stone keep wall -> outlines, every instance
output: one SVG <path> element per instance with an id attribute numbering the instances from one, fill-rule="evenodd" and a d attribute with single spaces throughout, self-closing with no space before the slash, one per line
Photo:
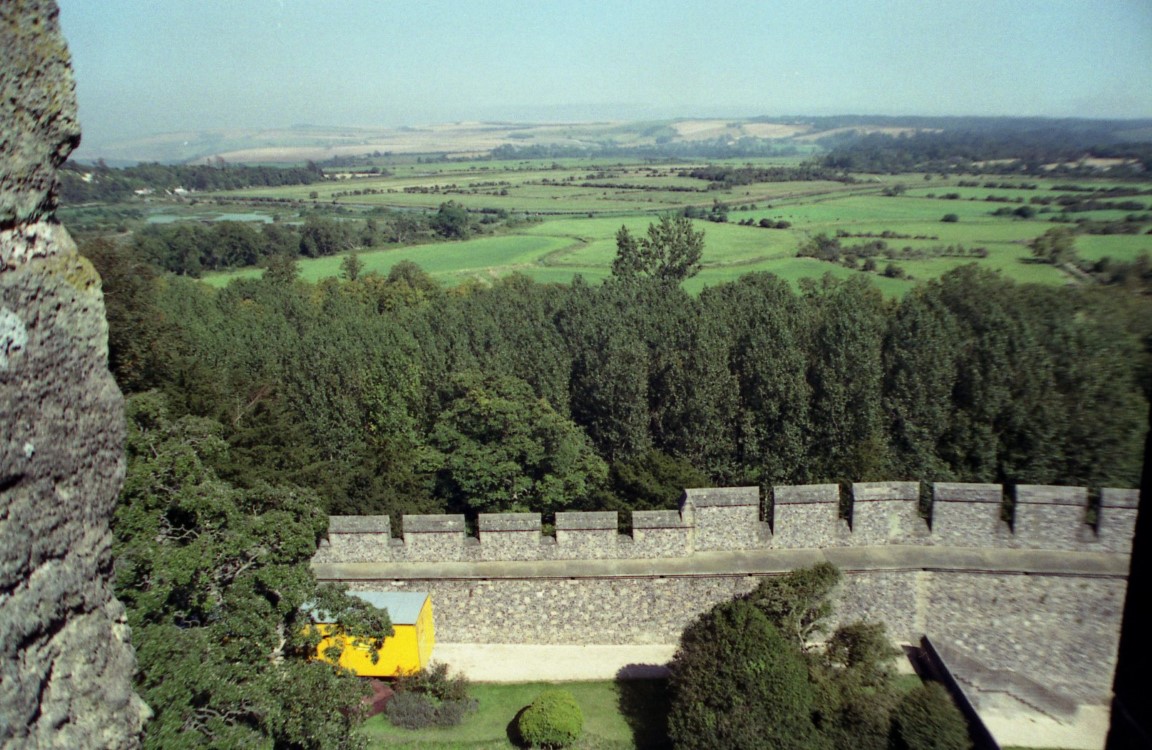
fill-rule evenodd
<path id="1" fill-rule="evenodd" d="M 80 140 L 68 51 L 59 30 L 57 7 L 49 0 L 5 0 L 0 3 L 0 607 L 0 748 L 135 748 L 147 709 L 131 690 L 135 663 L 122 606 L 113 597 L 109 580 L 112 569 L 110 519 L 124 474 L 122 398 L 107 368 L 107 331 L 99 279 L 90 264 L 79 256 L 69 234 L 54 220 L 56 170 Z"/>
<path id="2" fill-rule="evenodd" d="M 932 488 L 931 525 L 921 515 L 921 485 L 909 482 L 852 484 L 848 518 L 842 518 L 838 485 L 777 486 L 770 494 L 769 526 L 761 520 L 761 495 L 756 488 L 686 490 L 680 510 L 634 512 L 631 536 L 618 533 L 617 513 L 557 513 L 555 537 L 543 535 L 537 514 L 481 514 L 476 537 L 467 536 L 463 516 L 405 516 L 403 540 L 391 538 L 387 517 L 334 517 L 328 542 L 314 558 L 324 578 L 342 580 L 357 590 L 418 590 L 432 594 L 438 638 L 445 642 L 597 644 L 673 643 L 693 619 L 715 604 L 752 590 L 761 578 L 825 559 L 839 563 L 845 578 L 837 593 L 840 622 L 862 619 L 884 622 L 894 640 L 914 643 L 926 632 L 946 638 L 995 668 L 1017 670 L 1081 701 L 1099 701 L 1110 690 L 1128 562 L 1135 515 L 1136 491 L 1103 489 L 1095 528 L 1086 526 L 1089 494 L 1081 488 L 1023 486 L 1015 488 L 1014 528 L 1003 520 L 1005 491 L 1000 485 L 939 484 Z"/>
<path id="3" fill-rule="evenodd" d="M 841 517 L 840 486 L 833 484 L 776 487 L 771 493 L 770 524 L 762 520 L 760 491 L 755 487 L 688 489 L 678 511 L 634 511 L 631 535 L 619 533 L 617 512 L 557 512 L 554 536 L 543 536 L 540 515 L 527 513 L 479 514 L 478 537 L 468 535 L 463 515 L 404 516 L 402 540 L 391 538 L 391 525 L 387 516 L 332 516 L 328 538 L 316 555 L 318 563 L 530 561 L 680 558 L 700 553 L 746 550 L 789 550 L 902 545 L 1002 549 L 1073 550 L 1128 553 L 1134 529 L 1136 494 L 1134 490 L 1102 489 L 1097 526 L 1088 525 L 1088 492 L 1084 488 L 1023 485 L 1015 488 L 1014 525 L 1004 521 L 1004 487 L 993 484 L 940 483 L 933 486 L 929 523 L 920 514 L 921 485 L 914 482 L 877 482 L 851 484 L 849 518 Z"/>
<path id="4" fill-rule="evenodd" d="M 837 622 L 850 622 L 860 619 L 883 622 L 894 640 L 915 643 L 924 632 L 936 633 L 963 646 L 987 664 L 1020 671 L 1070 696 L 1089 702 L 1101 701 L 1109 692 L 1118 642 L 1119 622 L 1125 587 L 1124 579 L 1089 579 L 1057 575 L 908 571 L 846 572 L 837 593 Z M 435 604 L 437 639 L 453 643 L 618 644 L 675 643 L 688 623 L 714 605 L 753 590 L 761 576 L 735 574 L 723 576 L 688 576 L 361 580 L 349 582 L 354 590 L 427 591 Z"/>

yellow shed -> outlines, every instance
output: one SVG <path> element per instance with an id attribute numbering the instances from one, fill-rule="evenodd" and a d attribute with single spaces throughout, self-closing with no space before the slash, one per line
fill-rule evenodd
<path id="1" fill-rule="evenodd" d="M 388 611 L 395 634 L 385 639 L 376 663 L 372 662 L 371 647 L 354 640 L 346 645 L 339 660 L 340 666 L 347 668 L 364 677 L 388 677 L 419 670 L 426 666 L 430 659 L 434 643 L 433 606 L 428 594 L 419 592 L 368 592 L 354 591 L 350 594 Z M 319 643 L 317 654 L 322 660 L 324 650 L 332 646 L 332 639 L 326 637 Z M 331 627 L 322 622 L 317 622 L 317 630 L 326 636 Z"/>

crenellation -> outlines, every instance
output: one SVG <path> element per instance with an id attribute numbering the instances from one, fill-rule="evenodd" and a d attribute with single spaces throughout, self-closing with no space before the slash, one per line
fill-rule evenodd
<path id="1" fill-rule="evenodd" d="M 599 559 L 621 557 L 621 536 L 618 530 L 618 515 L 616 511 L 604 511 L 600 512 L 556 512 L 556 556 L 562 559 Z"/>
<path id="2" fill-rule="evenodd" d="M 933 498 L 931 520 L 931 534 L 937 544 L 960 547 L 1000 547 L 1009 546 L 1011 535 L 1010 529 L 1002 517 L 1003 489 L 1001 485 L 972 483 L 936 483 L 933 488 Z"/>
<path id="3" fill-rule="evenodd" d="M 632 541 L 630 558 L 646 558 L 682 557 L 691 554 L 691 537 L 692 529 L 678 510 L 652 510 L 648 511 L 632 511 Z"/>
<path id="4" fill-rule="evenodd" d="M 822 548 L 847 545 L 851 537 L 847 522 L 839 516 L 840 488 L 835 484 L 777 486 L 774 491 L 773 514 L 774 524 L 772 542 L 773 548 L 790 549 Z"/>
<path id="5" fill-rule="evenodd" d="M 1013 546 L 1038 549 L 1084 549 L 1087 536 L 1087 515 L 1088 493 L 1086 487 L 1019 485 L 1015 489 L 1015 498 L 1013 532 Z"/>
<path id="6" fill-rule="evenodd" d="M 619 533 L 618 512 L 557 512 L 554 536 L 542 534 L 542 518 L 536 513 L 485 513 L 478 515 L 478 537 L 469 536 L 463 515 L 410 515 L 403 518 L 403 540 L 392 538 L 389 516 L 331 516 L 328 537 L 316 554 L 316 563 L 476 561 L 521 561 L 684 558 L 697 553 L 770 549 L 791 550 L 898 545 L 1114 552 L 1127 553 L 1131 546 L 1138 496 L 1137 490 L 1103 489 L 1095 529 L 1087 523 L 1088 492 L 1085 488 L 1021 485 L 1015 488 L 1015 529 L 1002 520 L 1004 489 L 998 484 L 936 483 L 932 488 L 931 524 L 925 521 L 920 510 L 921 484 L 914 482 L 869 482 L 850 485 L 851 518 L 841 517 L 839 485 L 831 484 L 771 487 L 773 528 L 760 519 L 760 490 L 756 487 L 686 489 L 679 510 L 633 511 L 630 535 Z"/>
<path id="7" fill-rule="evenodd" d="M 919 513 L 920 485 L 916 482 L 872 482 L 852 484 L 852 512 L 850 524 L 853 545 L 868 546 L 891 544 L 926 544 L 930 542 L 928 525 Z"/>
<path id="8" fill-rule="evenodd" d="M 318 556 L 324 560 L 351 562 L 368 562 L 392 559 L 392 548 L 391 525 L 389 516 L 330 516 L 327 545 Z"/>
<path id="9" fill-rule="evenodd" d="M 1131 489 L 1103 488 L 1101 492 L 1096 527 L 1096 537 L 1099 544 L 1107 551 L 1127 554 L 1131 553 L 1139 501 L 1139 490 Z"/>
<path id="10" fill-rule="evenodd" d="M 461 514 L 448 514 L 440 515 L 405 515 L 403 519 L 404 559 L 411 561 L 459 561 L 469 559 L 465 546 L 466 530 L 465 517 Z"/>
<path id="11" fill-rule="evenodd" d="M 741 487 L 711 488 L 691 488 L 686 490 L 681 507 L 691 509 L 683 515 L 690 518 L 694 529 L 694 548 L 699 551 L 754 548 L 762 546 L 771 535 L 767 525 L 761 522 L 759 488 L 755 486 Z"/>
<path id="12" fill-rule="evenodd" d="M 484 560 L 529 560 L 540 559 L 542 555 L 542 522 L 539 514 L 529 513 L 481 513 L 478 518 L 479 538 L 478 558 Z"/>

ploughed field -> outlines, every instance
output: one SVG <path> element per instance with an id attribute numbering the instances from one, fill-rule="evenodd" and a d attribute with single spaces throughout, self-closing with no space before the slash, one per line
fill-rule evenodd
<path id="1" fill-rule="evenodd" d="M 727 222 L 696 221 L 706 234 L 702 271 L 685 285 L 694 291 L 756 271 L 769 271 L 794 283 L 806 278 L 868 274 L 887 295 L 896 296 L 959 265 L 975 262 L 1018 281 L 1052 284 L 1076 283 L 1074 277 L 1060 268 L 1034 261 L 1027 242 L 1059 224 L 1053 218 L 1121 222 L 1133 215 L 1152 213 L 1152 194 L 1100 200 L 1141 204 L 1142 210 L 1108 208 L 1065 213 L 1058 200 L 1084 197 L 1119 184 L 1105 180 L 993 176 L 855 175 L 856 182 L 814 181 L 763 182 L 721 188 L 683 173 L 700 164 L 626 163 L 601 159 L 509 162 L 488 161 L 398 165 L 387 175 L 348 176 L 318 184 L 214 193 L 211 198 L 257 202 L 265 212 L 312 206 L 368 211 L 376 207 L 433 211 L 443 202 L 454 201 L 474 212 L 501 210 L 527 220 L 493 235 L 480 235 L 464 241 L 370 248 L 359 251 L 366 272 L 385 272 L 401 260 L 413 261 L 448 285 L 470 279 L 483 281 L 518 272 L 543 282 L 567 282 L 578 274 L 592 281 L 608 277 L 615 252 L 615 234 L 622 224 L 638 235 L 661 213 L 692 207 L 707 214 L 717 202 L 727 208 Z M 1075 243 L 1080 259 L 1129 261 L 1152 250 L 1152 222 L 1143 221 L 1138 234 L 1080 234 Z M 797 256 L 802 247 L 819 234 L 837 238 L 848 257 L 855 247 L 883 241 L 869 263 L 865 255 L 833 261 Z M 339 275 L 342 256 L 300 260 L 301 275 L 310 281 Z M 208 284 L 223 285 L 231 278 L 260 275 L 255 268 L 208 276 Z M 760 159 L 755 166 L 795 164 L 796 160 Z M 760 220 L 788 224 L 787 228 L 762 228 Z M 1148 190 L 1148 183 L 1129 183 L 1126 187 Z"/>

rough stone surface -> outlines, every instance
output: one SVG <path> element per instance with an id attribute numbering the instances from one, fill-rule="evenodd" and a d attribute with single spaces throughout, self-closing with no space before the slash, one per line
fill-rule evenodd
<path id="1" fill-rule="evenodd" d="M 928 525 L 919 513 L 920 485 L 915 482 L 874 482 L 870 483 L 857 483 L 852 486 L 853 503 L 851 523 L 852 543 L 858 545 L 901 544 L 923 544 L 929 539 Z"/>
<path id="2" fill-rule="evenodd" d="M 0 617 L 0 748 L 135 748 L 147 710 L 130 686 L 135 664 L 122 606 L 112 597 L 109 521 L 124 474 L 122 398 L 107 369 L 107 331 L 98 276 L 53 217 L 55 171 L 79 140 L 72 76 L 54 2 L 6 0 L 0 9 Z"/>
<path id="3" fill-rule="evenodd" d="M 1040 549 L 1082 549 L 1085 540 L 1090 538 L 1087 522 L 1087 488 L 1056 486 L 1018 485 L 1016 489 L 1013 526 L 1015 546 Z"/>
<path id="4" fill-rule="evenodd" d="M 839 487 L 834 484 L 775 487 L 773 509 L 773 529 L 772 546 L 778 548 L 819 548 L 849 544 L 849 531 L 847 523 L 839 516 Z"/>
<path id="5" fill-rule="evenodd" d="M 1140 490 L 1105 488 L 1101 490 L 1101 499 L 1097 524 L 1097 540 L 1102 547 L 1109 551 L 1127 554 L 1131 552 L 1136 523 Z"/>
<path id="6" fill-rule="evenodd" d="M 925 631 L 947 638 L 992 668 L 1017 672 L 1083 702 L 1098 702 L 1108 694 L 1115 662 L 1125 581 L 1121 578 L 1087 578 L 1075 576 L 911 570 L 847 571 L 836 595 L 837 623 L 865 620 L 884 622 L 893 640 L 914 644 Z M 686 625 L 717 603 L 752 590 L 762 576 L 734 572 L 726 575 L 640 576 L 551 578 L 429 579 L 349 581 L 355 590 L 405 590 L 429 592 L 435 604 L 437 638 L 450 643 L 598 644 L 653 644 L 675 642 Z"/>
<path id="7" fill-rule="evenodd" d="M 1004 488 L 994 484 L 936 484 L 931 528 L 920 515 L 919 484 L 914 482 L 855 483 L 852 488 L 851 524 L 840 515 L 840 488 L 835 484 L 775 487 L 771 528 L 760 518 L 759 493 L 756 487 L 687 490 L 680 511 L 637 511 L 632 514 L 632 534 L 619 534 L 616 512 L 557 512 L 555 536 L 543 536 L 540 515 L 527 513 L 480 514 L 478 538 L 469 536 L 463 515 L 404 516 L 404 541 L 391 538 L 388 516 L 332 516 L 327 544 L 323 544 L 314 559 L 316 563 L 494 561 L 609 560 L 682 558 L 703 552 L 925 546 L 985 549 L 1023 549 L 1128 552 L 1136 513 L 1128 490 L 1102 489 L 1099 534 L 1085 523 L 1087 491 L 1082 488 L 1018 486 L 1016 533 L 1000 518 Z"/>
<path id="8" fill-rule="evenodd" d="M 933 488 L 933 499 L 931 519 L 932 536 L 941 544 L 964 547 L 988 547 L 1007 546 L 1011 540 L 1009 527 L 1001 518 L 1003 488 L 998 484 L 936 483 Z"/>

